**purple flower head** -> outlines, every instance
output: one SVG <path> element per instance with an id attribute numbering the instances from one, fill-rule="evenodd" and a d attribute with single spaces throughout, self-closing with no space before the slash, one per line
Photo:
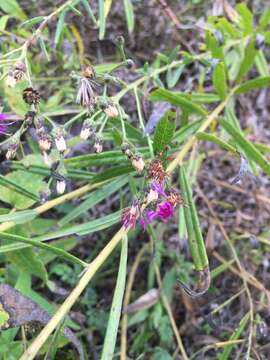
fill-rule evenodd
<path id="1" fill-rule="evenodd" d="M 5 134 L 8 126 L 12 124 L 13 122 L 9 123 L 5 122 L 12 119 L 14 119 L 14 116 L 13 115 L 9 115 L 1 113 L 0 114 L 0 134 Z"/>
<path id="2" fill-rule="evenodd" d="M 145 210 L 144 215 L 140 220 L 140 224 L 143 228 L 145 230 L 147 225 L 151 223 L 156 219 L 158 218 L 162 220 L 162 221 L 166 221 L 173 216 L 174 212 L 174 209 L 172 205 L 167 201 L 166 201 L 157 205 L 157 206 L 156 210 L 152 210 L 146 211 Z"/>
<path id="3" fill-rule="evenodd" d="M 165 221 L 172 217 L 174 213 L 174 209 L 172 205 L 167 201 L 164 202 L 158 205 L 158 209 L 157 214 L 160 219 Z"/>
<path id="4" fill-rule="evenodd" d="M 155 191 L 160 195 L 166 198 L 167 196 L 167 195 L 164 190 L 164 183 L 159 183 L 155 181 L 154 180 L 151 184 L 151 189 Z"/>

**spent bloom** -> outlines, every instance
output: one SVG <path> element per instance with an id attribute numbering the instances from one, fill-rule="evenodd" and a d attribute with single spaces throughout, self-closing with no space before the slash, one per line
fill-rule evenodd
<path id="1" fill-rule="evenodd" d="M 131 207 L 127 208 L 123 211 L 121 219 L 124 227 L 127 231 L 128 228 L 134 228 L 136 224 L 137 217 L 139 216 L 140 211 L 139 207 L 137 203 L 134 203 Z"/>
<path id="2" fill-rule="evenodd" d="M 84 76 L 80 77 L 77 95 L 76 102 L 91 109 L 95 104 L 96 102 L 96 95 L 94 90 L 97 85 L 97 83 L 93 80 L 95 76 L 95 74 L 94 70 L 91 66 L 87 66 L 84 70 L 82 75 Z"/>

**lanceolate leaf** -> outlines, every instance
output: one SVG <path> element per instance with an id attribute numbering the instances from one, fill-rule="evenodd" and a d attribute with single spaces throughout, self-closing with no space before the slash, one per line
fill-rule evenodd
<path id="1" fill-rule="evenodd" d="M 244 53 L 244 57 L 240 66 L 240 67 L 236 81 L 238 82 L 236 83 L 240 83 L 241 81 L 245 76 L 251 68 L 253 66 L 257 52 L 258 52 L 255 47 L 255 41 L 256 40 L 252 39 L 247 46 Z"/>
<path id="2" fill-rule="evenodd" d="M 235 154 L 237 154 L 237 150 L 232 146 L 223 140 L 212 134 L 210 134 L 203 132 L 198 132 L 196 135 L 196 136 L 199 140 L 208 141 L 214 143 L 218 145 L 222 148 Z"/>
<path id="3" fill-rule="evenodd" d="M 150 100 L 155 101 L 166 101 L 176 106 L 181 107 L 186 110 L 193 112 L 198 113 L 202 115 L 206 115 L 207 111 L 197 104 L 187 99 L 185 95 L 180 94 L 176 92 L 169 91 L 165 89 L 161 88 L 159 88 L 150 93 Z"/>
<path id="4" fill-rule="evenodd" d="M 226 75 L 225 66 L 223 62 L 219 62 L 216 66 L 213 72 L 213 84 L 215 89 L 219 96 L 221 100 L 224 100 L 225 99 L 228 92 L 227 82 Z"/>
<path id="5" fill-rule="evenodd" d="M 134 15 L 133 6 L 131 0 L 123 0 L 123 1 L 125 12 L 128 28 L 129 33 L 132 33 L 134 29 Z"/>
<path id="6" fill-rule="evenodd" d="M 270 86 L 270 76 L 264 76 L 266 77 L 261 77 L 250 80 L 240 85 L 237 89 L 235 93 L 237 95 L 241 95 L 239 94 L 245 93 L 249 91 L 264 87 L 266 87 Z"/>
<path id="7" fill-rule="evenodd" d="M 184 209 L 185 220 L 188 234 L 188 241 L 194 264 L 196 270 L 201 271 L 205 269 L 208 265 L 208 259 L 203 238 L 201 232 L 195 204 L 192 197 L 192 191 L 190 186 L 190 182 L 188 181 L 184 167 L 182 166 L 180 169 L 180 178 L 181 192 L 186 205 Z"/>
<path id="8" fill-rule="evenodd" d="M 104 38 L 106 25 L 106 18 L 105 13 L 104 0 L 99 0 L 98 5 L 99 3 L 99 39 L 102 40 Z"/>
<path id="9" fill-rule="evenodd" d="M 33 220 L 37 215 L 37 213 L 33 210 L 25 210 L 27 211 L 22 211 L 8 214 L 2 215 L 0 215 L 0 223 L 4 222 L 11 221 L 15 222 L 16 224 L 25 223 L 25 222 Z"/>
<path id="10" fill-rule="evenodd" d="M 220 123 L 223 128 L 230 134 L 235 141 L 238 146 L 244 151 L 247 157 L 251 160 L 252 160 L 261 167 L 261 168 L 266 174 L 270 175 L 270 164 L 267 160 L 261 153 L 252 143 L 248 141 L 240 131 L 225 120 L 224 119 L 220 119 Z"/>
<path id="11" fill-rule="evenodd" d="M 56 29 L 54 42 L 56 46 L 59 43 L 61 36 L 65 23 L 65 19 L 66 11 L 63 11 L 60 15 L 58 20 Z"/>
<path id="12" fill-rule="evenodd" d="M 105 185 L 99 189 L 91 193 L 88 198 L 84 201 L 67 215 L 59 222 L 59 225 L 63 226 L 76 218 L 82 214 L 87 212 L 87 210 L 93 207 L 98 203 L 107 198 L 113 193 L 117 191 L 124 185 L 128 182 L 128 178 L 129 177 L 125 176 L 121 178 L 117 178 L 117 180 L 113 181 L 110 183 Z"/>
<path id="13" fill-rule="evenodd" d="M 169 111 L 162 117 L 157 126 L 155 131 L 154 138 L 153 147 L 156 154 L 160 153 L 164 151 L 167 145 L 169 145 L 174 135 L 175 127 L 175 112 Z"/>

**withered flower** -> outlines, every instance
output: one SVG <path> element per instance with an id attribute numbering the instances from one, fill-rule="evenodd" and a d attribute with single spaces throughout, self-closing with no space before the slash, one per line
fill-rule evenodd
<path id="1" fill-rule="evenodd" d="M 32 104 L 37 105 L 40 101 L 40 96 L 39 92 L 31 87 L 29 87 L 23 90 L 23 99 L 27 104 L 32 105 Z"/>
<path id="2" fill-rule="evenodd" d="M 163 166 L 161 161 L 158 159 L 153 159 L 148 166 L 147 170 L 147 174 L 150 179 L 155 180 L 158 184 L 163 183 L 166 176 L 166 173 Z"/>
<path id="3" fill-rule="evenodd" d="M 15 64 L 14 69 L 10 70 L 6 79 L 6 85 L 9 87 L 14 87 L 16 84 L 18 82 L 24 78 L 26 70 L 26 67 L 24 63 L 20 62 L 19 62 Z"/>
<path id="4" fill-rule="evenodd" d="M 80 138 L 83 140 L 87 140 L 94 132 L 94 130 L 92 126 L 87 122 L 85 122 L 82 127 L 80 134 Z"/>
<path id="5" fill-rule="evenodd" d="M 96 154 L 97 153 L 101 153 L 103 149 L 102 140 L 97 138 L 95 141 L 94 145 L 93 146 Z"/>
<path id="6" fill-rule="evenodd" d="M 18 147 L 18 144 L 16 143 L 12 143 L 14 144 L 9 145 L 6 155 L 6 159 L 9 160 L 11 160 L 15 158 Z"/>
<path id="7" fill-rule="evenodd" d="M 119 114 L 118 110 L 116 106 L 112 104 L 110 104 L 104 108 L 104 111 L 107 116 L 111 118 L 114 118 L 118 116 Z"/>

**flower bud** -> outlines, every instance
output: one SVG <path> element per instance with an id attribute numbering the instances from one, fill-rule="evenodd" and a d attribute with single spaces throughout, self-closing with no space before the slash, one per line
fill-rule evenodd
<path id="1" fill-rule="evenodd" d="M 6 155 L 6 159 L 9 160 L 11 160 L 15 158 L 18 147 L 18 144 L 16 143 L 12 143 L 14 144 L 11 144 L 8 148 Z"/>
<path id="2" fill-rule="evenodd" d="M 119 115 L 117 107 L 114 105 L 107 105 L 109 106 L 105 107 L 104 111 L 107 116 L 113 118 L 117 117 Z"/>
<path id="3" fill-rule="evenodd" d="M 125 62 L 126 67 L 129 69 L 131 69 L 135 67 L 135 64 L 133 60 L 131 59 L 127 59 Z"/>
<path id="4" fill-rule="evenodd" d="M 121 147 L 121 149 L 123 153 L 124 154 L 130 159 L 134 157 L 134 155 L 130 148 L 130 145 L 127 143 L 123 143 Z"/>
<path id="5" fill-rule="evenodd" d="M 156 202 L 158 199 L 159 195 L 157 191 L 151 188 L 147 196 L 147 204 L 151 203 L 152 202 Z"/>
<path id="6" fill-rule="evenodd" d="M 51 147 L 52 143 L 51 137 L 48 134 L 44 133 L 40 135 L 38 142 L 40 150 L 43 152 L 49 151 Z"/>
<path id="7" fill-rule="evenodd" d="M 65 192 L 66 186 L 66 181 L 64 180 L 60 180 L 56 182 L 56 190 L 58 194 L 63 194 Z"/>
<path id="8" fill-rule="evenodd" d="M 7 87 L 9 87 L 14 88 L 17 82 L 13 75 L 11 74 L 9 74 L 6 78 L 5 83 Z"/>
<path id="9" fill-rule="evenodd" d="M 80 138 L 83 140 L 87 140 L 94 132 L 94 131 L 93 127 L 88 124 L 89 123 L 84 123 L 81 130 L 80 134 Z"/>
<path id="10" fill-rule="evenodd" d="M 56 147 L 59 152 L 63 152 L 67 149 L 66 142 L 63 136 L 64 135 L 57 135 L 55 139 L 55 143 Z"/>
<path id="11" fill-rule="evenodd" d="M 133 157 L 132 164 L 135 169 L 138 173 L 141 173 L 143 170 L 145 166 L 145 163 L 142 157 L 143 156 L 137 155 Z"/>
<path id="12" fill-rule="evenodd" d="M 96 140 L 96 141 L 93 146 L 95 151 L 95 153 L 101 153 L 103 149 L 103 146 L 101 140 Z"/>

